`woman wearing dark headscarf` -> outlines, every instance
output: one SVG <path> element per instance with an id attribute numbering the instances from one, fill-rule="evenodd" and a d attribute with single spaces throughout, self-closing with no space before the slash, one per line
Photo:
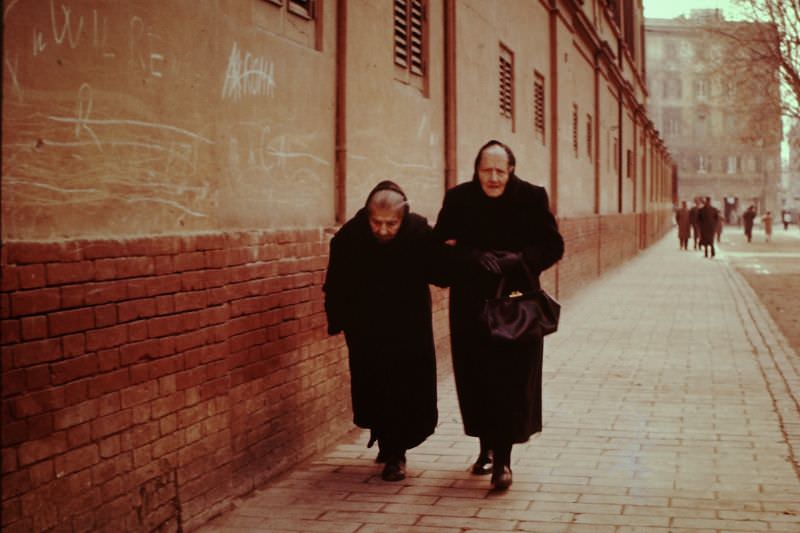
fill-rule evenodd
<path id="1" fill-rule="evenodd" d="M 377 439 L 379 447 L 378 462 L 386 462 L 382 475 L 384 480 L 395 481 L 405 478 L 405 451 L 423 442 L 434 430 L 437 422 L 435 349 L 432 328 L 431 301 L 428 283 L 432 280 L 433 233 L 425 218 L 409 212 L 406 196 L 397 184 L 384 180 L 374 188 L 362 209 L 339 230 L 331 240 L 329 262 L 324 288 L 329 334 L 344 332 L 349 354 L 353 416 L 355 425 L 372 430 L 369 446 Z"/>
<path id="2" fill-rule="evenodd" d="M 564 246 L 544 188 L 525 182 L 515 175 L 515 156 L 502 142 L 491 140 L 480 149 L 475 160 L 473 180 L 456 186 L 447 192 L 434 231 L 437 240 L 452 245 L 450 304 L 451 345 L 456 386 L 465 432 L 480 439 L 480 453 L 471 471 L 476 474 L 492 473 L 491 484 L 497 490 L 507 489 L 512 483 L 510 464 L 512 444 L 525 442 L 541 429 L 542 339 L 505 345 L 492 341 L 480 323 L 479 316 L 485 300 L 495 295 L 500 278 L 506 277 L 511 289 L 525 289 L 530 282 L 522 263 L 527 266 L 537 287 L 539 274 L 562 258 Z"/>

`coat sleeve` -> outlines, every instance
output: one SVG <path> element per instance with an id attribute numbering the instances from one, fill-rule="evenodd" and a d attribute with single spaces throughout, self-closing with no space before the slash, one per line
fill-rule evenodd
<path id="1" fill-rule="evenodd" d="M 439 277 L 438 281 L 433 281 L 437 286 L 450 286 L 454 284 L 457 278 L 462 277 L 476 268 L 471 254 L 474 250 L 460 242 L 459 235 L 459 229 L 460 223 L 459 214 L 462 210 L 458 206 L 459 202 L 454 200 L 452 190 L 446 192 L 441 209 L 437 217 L 437 222 L 433 229 L 433 237 L 434 245 L 438 247 L 434 253 L 437 263 L 436 272 Z M 449 240 L 455 240 L 456 244 L 452 246 L 444 243 Z"/>
<path id="2" fill-rule="evenodd" d="M 340 333 L 344 328 L 347 321 L 346 314 L 346 308 L 347 286 L 345 270 L 346 266 L 341 242 L 335 235 L 330 244 L 329 260 L 323 290 L 326 298 L 324 302 L 328 325 L 328 334 L 333 335 Z"/>
<path id="3" fill-rule="evenodd" d="M 522 249 L 523 258 L 530 269 L 534 272 L 542 272 L 562 258 L 564 251 L 564 241 L 558 229 L 557 222 L 549 207 L 549 200 L 546 191 L 542 188 L 536 191 L 531 209 L 531 222 L 532 226 L 529 230 L 534 242 Z"/>

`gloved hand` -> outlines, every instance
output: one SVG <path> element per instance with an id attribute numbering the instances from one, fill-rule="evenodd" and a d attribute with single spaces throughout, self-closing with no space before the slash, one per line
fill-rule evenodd
<path id="1" fill-rule="evenodd" d="M 484 270 L 493 274 L 500 275 L 507 275 L 512 273 L 519 267 L 522 260 L 522 253 L 498 250 L 482 252 L 477 250 L 471 254 L 474 261 Z"/>
<path id="2" fill-rule="evenodd" d="M 496 256 L 496 261 L 503 275 L 509 275 L 517 271 L 520 267 L 522 259 L 522 254 L 518 252 L 504 251 L 491 252 Z"/>

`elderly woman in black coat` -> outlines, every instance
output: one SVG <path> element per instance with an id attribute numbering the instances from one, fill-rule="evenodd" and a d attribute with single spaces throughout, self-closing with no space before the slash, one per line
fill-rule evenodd
<path id="1" fill-rule="evenodd" d="M 447 192 L 433 232 L 438 240 L 452 246 L 451 262 L 450 319 L 453 364 L 460 409 L 466 434 L 480 438 L 480 453 L 471 471 L 476 474 L 492 473 L 491 484 L 496 491 L 508 488 L 512 481 L 510 465 L 512 444 L 525 442 L 542 428 L 542 338 L 510 344 L 500 344 L 490 339 L 479 318 L 485 300 L 495 295 L 500 278 L 505 277 L 511 289 L 525 290 L 531 281 L 538 288 L 538 275 L 563 256 L 564 244 L 549 206 L 546 190 L 522 180 L 515 175 L 515 156 L 502 142 L 491 140 L 480 149 L 475 160 L 473 180 L 456 186 Z M 532 275 L 526 275 L 523 263 Z"/>
<path id="2" fill-rule="evenodd" d="M 386 462 L 381 477 L 389 482 L 405 478 L 406 450 L 417 446 L 433 433 L 437 422 L 436 370 L 429 281 L 433 281 L 435 241 L 426 219 L 409 211 L 405 195 L 398 185 L 390 181 L 382 181 L 372 190 L 364 207 L 337 232 L 331 241 L 329 261 L 324 288 L 329 334 L 344 332 L 349 354 L 353 416 L 355 425 L 372 430 L 369 447 L 376 439 L 380 448 L 377 462 Z"/>

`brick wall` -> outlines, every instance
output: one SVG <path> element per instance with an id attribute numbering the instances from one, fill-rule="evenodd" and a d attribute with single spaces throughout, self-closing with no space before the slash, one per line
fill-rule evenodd
<path id="1" fill-rule="evenodd" d="M 37 530 L 110 531 L 191 530 L 261 483 L 325 447 L 352 428 L 346 351 L 341 336 L 327 337 L 321 288 L 327 257 L 329 231 L 317 230 L 203 234 L 126 240 L 8 243 L 2 247 L 0 301 L 2 344 L 2 530 L 8 532 Z M 634 217 L 622 215 L 564 220 L 560 225 L 568 243 L 565 259 L 542 278 L 551 289 L 558 282 L 562 296 L 637 252 Z M 433 290 L 440 372 L 448 372 L 446 290 Z"/>

